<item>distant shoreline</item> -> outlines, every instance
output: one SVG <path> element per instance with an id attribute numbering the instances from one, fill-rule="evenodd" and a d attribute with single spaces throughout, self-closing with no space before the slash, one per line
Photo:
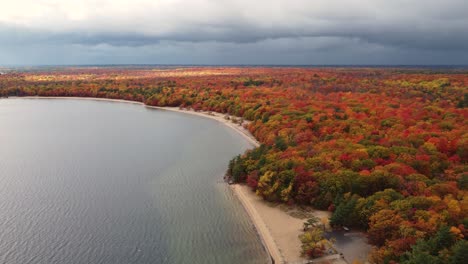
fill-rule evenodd
<path id="1" fill-rule="evenodd" d="M 233 116 L 216 112 L 201 111 L 197 112 L 193 110 L 183 109 L 176 107 L 167 107 L 153 106 L 147 105 L 142 102 L 120 99 L 101 98 L 95 97 L 85 97 L 49 96 L 19 96 L 17 97 L 7 97 L 10 98 L 39 99 L 61 99 L 84 100 L 101 101 L 114 102 L 136 104 L 141 105 L 147 108 L 153 109 L 166 110 L 181 113 L 189 114 L 212 119 L 222 123 L 227 126 L 233 129 L 245 138 L 250 143 L 255 147 L 260 146 L 260 142 L 258 142 L 252 134 L 245 128 L 240 125 L 231 122 L 225 119 L 225 116 L 229 116 L 229 118 L 241 118 L 239 117 Z"/>

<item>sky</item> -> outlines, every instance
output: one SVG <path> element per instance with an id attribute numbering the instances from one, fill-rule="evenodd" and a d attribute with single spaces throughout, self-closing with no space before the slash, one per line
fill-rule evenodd
<path id="1" fill-rule="evenodd" d="M 199 64 L 222 65 L 255 64 L 294 65 L 468 65 L 468 0 L 246 0 L 30 0 L 0 0 L 0 65 L 142 64 Z"/>

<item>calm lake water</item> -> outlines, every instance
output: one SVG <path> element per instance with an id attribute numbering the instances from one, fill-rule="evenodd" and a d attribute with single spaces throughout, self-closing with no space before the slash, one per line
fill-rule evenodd
<path id="1" fill-rule="evenodd" d="M 109 263 L 266 263 L 267 256 L 242 206 L 222 179 L 229 159 L 251 147 L 248 142 L 235 132 L 214 120 L 168 111 L 149 109 L 139 105 L 121 103 L 56 99 L 0 99 L 0 263 L 49 263 Z"/>

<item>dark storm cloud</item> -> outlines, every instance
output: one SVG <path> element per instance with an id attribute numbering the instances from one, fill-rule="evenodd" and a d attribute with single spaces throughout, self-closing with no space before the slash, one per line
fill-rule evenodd
<path id="1" fill-rule="evenodd" d="M 316 64 L 335 62 L 347 64 L 372 62 L 366 56 L 376 56 L 380 63 L 454 63 L 463 64 L 468 52 L 468 17 L 465 13 L 468 8 L 466 1 L 453 0 L 443 1 L 422 0 L 366 1 L 325 1 L 281 0 L 263 1 L 215 1 L 199 0 L 187 2 L 179 1 L 153 1 L 137 0 L 132 2 L 120 0 L 85 1 L 81 4 L 65 1 L 48 0 L 48 5 L 36 5 L 36 11 L 15 13 L 15 3 L 10 8 L 11 13 L 0 13 L 0 55 L 6 54 L 5 50 L 15 51 L 37 49 L 42 49 L 44 53 L 60 51 L 80 53 L 94 62 L 100 58 L 112 58 L 113 54 L 128 60 L 130 53 L 137 57 L 158 60 L 167 60 L 167 56 L 152 49 L 158 49 L 174 55 L 187 53 L 183 49 L 196 50 L 214 61 L 224 58 L 226 63 L 255 63 L 250 56 L 257 56 L 259 62 L 270 61 L 268 57 L 275 56 L 279 59 L 270 63 L 280 64 L 286 61 L 290 64 L 298 63 Z M 189 56 L 195 64 L 206 60 L 195 56 Z M 231 57 L 232 52 L 237 52 L 238 56 Z M 320 59 L 320 62 L 314 63 L 314 59 Z M 171 58 L 176 61 L 183 58 Z M 428 54 L 434 58 L 427 59 Z M 408 61 L 412 57 L 414 62 Z"/>

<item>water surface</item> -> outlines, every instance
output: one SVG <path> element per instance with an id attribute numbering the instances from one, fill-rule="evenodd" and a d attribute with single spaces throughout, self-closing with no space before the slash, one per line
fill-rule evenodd
<path id="1" fill-rule="evenodd" d="M 226 184 L 221 181 L 230 158 L 251 147 L 239 134 L 214 120 L 168 111 L 149 109 L 139 105 L 121 103 L 57 99 L 0 99 L 0 263 L 103 263 L 107 264 L 130 263 L 265 263 L 266 255 L 247 215 Z"/>

